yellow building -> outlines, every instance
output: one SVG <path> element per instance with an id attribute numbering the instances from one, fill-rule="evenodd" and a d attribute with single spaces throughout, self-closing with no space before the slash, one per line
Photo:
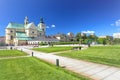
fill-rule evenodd
<path id="1" fill-rule="evenodd" d="M 32 21 L 30 24 L 27 17 L 25 17 L 24 24 L 22 24 L 10 22 L 6 28 L 5 32 L 6 30 L 6 42 L 5 40 L 6 44 L 11 45 L 27 45 L 28 43 L 28 41 L 30 41 L 34 39 L 35 38 L 41 37 L 45 37 L 46 30 L 46 26 L 43 21 L 43 18 L 41 18 L 40 22 L 37 27 Z"/>

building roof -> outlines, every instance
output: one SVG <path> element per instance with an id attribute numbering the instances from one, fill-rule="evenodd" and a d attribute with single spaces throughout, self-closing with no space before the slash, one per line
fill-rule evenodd
<path id="1" fill-rule="evenodd" d="M 16 32 L 16 37 L 29 37 L 25 34 L 27 33 L 21 32 Z"/>
<path id="2" fill-rule="evenodd" d="M 31 38 L 27 36 L 24 32 L 16 32 L 16 38 L 19 40 L 31 40 Z"/>
<path id="3" fill-rule="evenodd" d="M 35 24 L 33 22 L 26 25 L 28 26 L 24 27 L 27 28 L 27 29 L 33 27 L 31 28 L 36 28 Z"/>
<path id="4" fill-rule="evenodd" d="M 23 38 L 20 37 L 15 39 L 22 40 L 31 40 L 31 38 L 29 37 L 21 37 Z"/>
<path id="5" fill-rule="evenodd" d="M 7 28 L 11 28 L 20 29 L 25 29 L 26 28 L 27 29 L 31 27 L 34 29 L 38 29 L 36 30 L 41 31 L 43 30 L 38 27 L 37 28 L 33 22 L 30 23 L 26 26 L 25 26 L 22 24 L 11 22 L 7 25 Z"/>
<path id="6" fill-rule="evenodd" d="M 30 40 L 28 41 L 36 41 L 49 42 L 58 42 L 59 40 L 55 38 L 50 38 L 42 37 L 38 37 Z"/>
<path id="7" fill-rule="evenodd" d="M 7 27 L 8 28 L 15 28 L 20 29 L 24 29 L 24 25 L 22 24 L 10 22 Z"/>

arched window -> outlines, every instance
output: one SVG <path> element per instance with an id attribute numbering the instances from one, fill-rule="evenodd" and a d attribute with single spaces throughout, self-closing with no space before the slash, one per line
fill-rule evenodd
<path id="1" fill-rule="evenodd" d="M 14 31 L 11 30 L 10 32 L 12 33 Z"/>
<path id="2" fill-rule="evenodd" d="M 10 39 L 13 40 L 13 36 L 10 36 Z"/>
<path id="3" fill-rule="evenodd" d="M 44 33 L 44 29 L 42 29 L 43 31 Z"/>

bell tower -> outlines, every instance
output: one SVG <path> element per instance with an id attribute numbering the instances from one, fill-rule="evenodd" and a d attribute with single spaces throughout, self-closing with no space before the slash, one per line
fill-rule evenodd
<path id="1" fill-rule="evenodd" d="M 38 25 L 38 29 L 40 30 L 40 34 L 41 36 L 45 36 L 46 31 L 46 27 L 42 17 L 40 19 L 40 23 Z"/>
<path id="2" fill-rule="evenodd" d="M 40 23 L 44 23 L 42 16 L 40 19 Z"/>
<path id="3" fill-rule="evenodd" d="M 46 31 L 44 22 L 42 16 L 40 19 L 41 28 L 44 33 Z"/>

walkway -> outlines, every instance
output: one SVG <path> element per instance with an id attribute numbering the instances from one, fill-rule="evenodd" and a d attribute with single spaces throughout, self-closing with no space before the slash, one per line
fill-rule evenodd
<path id="1" fill-rule="evenodd" d="M 51 54 L 47 54 L 40 52 L 30 50 L 23 48 L 22 50 L 27 53 L 32 54 L 30 53 L 34 52 L 34 56 L 43 60 L 51 63 L 56 64 L 56 59 L 59 59 L 60 63 L 60 66 L 66 68 L 64 69 L 70 70 L 72 71 L 88 77 L 94 80 L 120 80 L 120 68 L 112 67 L 104 65 L 92 63 L 93 62 L 88 62 L 80 60 L 73 59 L 59 56 Z"/>

